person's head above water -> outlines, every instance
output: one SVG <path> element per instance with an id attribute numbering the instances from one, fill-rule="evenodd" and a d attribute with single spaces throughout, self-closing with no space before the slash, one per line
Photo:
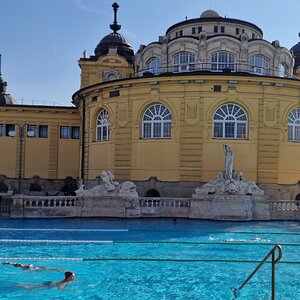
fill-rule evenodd
<path id="1" fill-rule="evenodd" d="M 65 280 L 68 281 L 73 281 L 75 278 L 75 274 L 72 272 L 66 271 L 68 272 L 63 273 L 65 274 Z"/>

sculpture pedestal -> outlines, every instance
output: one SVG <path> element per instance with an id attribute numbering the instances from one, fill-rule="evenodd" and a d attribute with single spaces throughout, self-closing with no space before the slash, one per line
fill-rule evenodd
<path id="1" fill-rule="evenodd" d="M 266 200 L 265 196 L 255 195 L 245 195 L 211 194 L 205 194 L 197 193 L 192 196 L 194 200 L 191 203 L 191 209 L 190 218 L 196 218 L 218 220 L 234 220 L 238 221 L 251 220 L 270 220 L 270 214 Z"/>

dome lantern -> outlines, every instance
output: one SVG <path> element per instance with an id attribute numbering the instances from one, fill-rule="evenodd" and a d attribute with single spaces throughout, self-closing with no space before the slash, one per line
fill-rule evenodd
<path id="1" fill-rule="evenodd" d="M 108 54 L 110 49 L 115 49 L 117 54 L 125 58 L 129 63 L 133 63 L 134 52 L 132 47 L 125 37 L 124 37 L 116 31 L 121 30 L 121 24 L 120 26 L 117 22 L 117 11 L 119 7 L 119 6 L 116 2 L 112 5 L 114 12 L 114 20 L 113 24 L 110 24 L 110 28 L 114 31 L 113 32 L 105 36 L 99 43 L 95 49 L 95 57 L 98 58 L 100 57 Z"/>

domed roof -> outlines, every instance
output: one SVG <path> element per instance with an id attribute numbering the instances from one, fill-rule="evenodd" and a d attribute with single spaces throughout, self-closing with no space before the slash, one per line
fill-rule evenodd
<path id="1" fill-rule="evenodd" d="M 117 11 L 119 6 L 117 3 L 113 3 L 112 8 L 113 6 L 114 12 L 114 20 L 113 24 L 110 25 L 110 27 L 113 31 L 113 32 L 105 36 L 99 43 L 95 49 L 95 57 L 97 58 L 104 55 L 108 54 L 110 49 L 116 49 L 118 55 L 122 56 L 123 57 L 130 63 L 134 62 L 133 61 L 134 52 L 132 47 L 127 40 L 127 39 L 117 32 L 117 31 L 121 29 L 121 24 L 120 26 L 117 22 Z"/>
<path id="2" fill-rule="evenodd" d="M 211 18 L 220 17 L 220 16 L 216 11 L 212 10 L 207 10 L 203 12 L 200 16 L 200 18 Z"/>
<path id="3" fill-rule="evenodd" d="M 0 105 L 13 104 L 15 104 L 16 103 L 14 99 L 8 94 L 7 95 L 6 90 L 7 82 L 2 79 L 1 74 L 0 75 Z"/>
<path id="4" fill-rule="evenodd" d="M 104 37 L 99 43 L 95 49 L 95 55 L 97 58 L 104 55 L 108 54 L 110 48 L 115 48 L 117 51 L 118 55 L 123 56 L 127 61 L 131 63 L 133 60 L 134 52 L 132 47 L 124 36 L 116 32 L 112 32 Z"/>
<path id="5" fill-rule="evenodd" d="M 300 42 L 299 42 L 290 49 L 293 53 L 295 57 L 295 63 L 294 68 L 296 69 L 300 67 Z"/>

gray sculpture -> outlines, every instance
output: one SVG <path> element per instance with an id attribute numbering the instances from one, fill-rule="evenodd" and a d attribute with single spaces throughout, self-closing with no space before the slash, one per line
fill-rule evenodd
<path id="1" fill-rule="evenodd" d="M 100 184 L 91 189 L 86 190 L 83 185 L 76 191 L 76 195 L 79 197 L 100 196 L 111 196 L 134 197 L 138 197 L 138 195 L 136 191 L 136 187 L 133 182 L 129 181 L 126 181 L 121 184 L 113 179 L 115 178 L 111 172 L 112 171 L 102 171 L 100 175 L 101 180 Z"/>
<path id="2" fill-rule="evenodd" d="M 223 146 L 225 157 L 225 179 L 232 179 L 233 166 L 233 162 L 234 154 L 233 152 L 228 145 L 224 144 Z"/>
<path id="3" fill-rule="evenodd" d="M 258 188 L 255 182 L 251 181 L 245 181 L 244 177 L 243 172 L 233 170 L 233 163 L 234 153 L 228 145 L 223 145 L 223 147 L 225 158 L 225 170 L 219 173 L 216 178 L 200 187 L 197 187 L 195 190 L 196 194 L 229 194 L 252 195 L 264 195 L 264 191 Z"/>

